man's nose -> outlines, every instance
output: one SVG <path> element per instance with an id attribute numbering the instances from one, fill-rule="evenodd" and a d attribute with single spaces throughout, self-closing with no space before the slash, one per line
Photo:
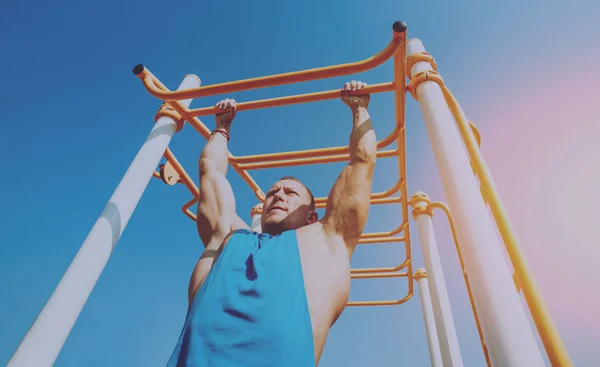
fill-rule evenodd
<path id="1" fill-rule="evenodd" d="M 281 191 L 276 191 L 274 195 L 274 199 L 278 201 L 284 201 L 283 196 L 281 193 Z"/>

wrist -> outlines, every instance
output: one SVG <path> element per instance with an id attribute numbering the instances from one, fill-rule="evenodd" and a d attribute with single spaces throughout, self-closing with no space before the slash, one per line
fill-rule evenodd
<path id="1" fill-rule="evenodd" d="M 223 128 L 216 127 L 211 133 L 211 139 L 213 135 L 214 136 L 219 136 L 219 135 L 225 138 L 228 143 L 230 139 L 229 131 Z"/>
<path id="2" fill-rule="evenodd" d="M 353 119 L 360 119 L 364 117 L 368 117 L 368 110 L 366 106 L 353 106 L 352 105 L 351 110 L 353 117 Z"/>
<path id="3" fill-rule="evenodd" d="M 231 124 L 229 123 L 230 124 L 220 123 L 222 124 L 217 124 L 215 130 L 219 130 L 217 129 L 223 130 L 229 134 L 230 132 Z"/>

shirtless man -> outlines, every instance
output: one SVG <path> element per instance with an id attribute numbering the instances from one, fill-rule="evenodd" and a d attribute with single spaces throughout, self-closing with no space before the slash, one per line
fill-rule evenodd
<path id="1" fill-rule="evenodd" d="M 311 191 L 294 177 L 285 177 L 276 182 L 266 194 L 261 222 L 262 233 L 252 232 L 249 227 L 236 213 L 234 194 L 226 176 L 229 133 L 235 113 L 235 100 L 226 99 L 216 105 L 224 111 L 216 116 L 216 128 L 202 152 L 199 162 L 200 178 L 200 194 L 197 217 L 197 227 L 205 249 L 193 272 L 189 287 L 189 308 L 181 336 L 167 366 L 225 367 L 234 366 L 315 367 L 318 363 L 330 328 L 341 314 L 348 300 L 350 285 L 350 259 L 368 218 L 369 201 L 376 158 L 376 140 L 367 109 L 370 99 L 368 94 L 357 92 L 366 87 L 365 83 L 354 81 L 345 84 L 341 92 L 342 100 L 352 111 L 352 130 L 350 138 L 350 161 L 336 181 L 329 195 L 325 215 L 319 221 Z"/>

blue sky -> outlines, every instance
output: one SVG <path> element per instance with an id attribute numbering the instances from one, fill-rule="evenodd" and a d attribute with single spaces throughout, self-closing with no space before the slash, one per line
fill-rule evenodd
<path id="1" fill-rule="evenodd" d="M 433 3 L 389 1 L 252 2 L 180 1 L 169 4 L 153 1 L 106 2 L 10 2 L 0 14 L 0 78 L 2 85 L 0 92 L 0 149 L 4 159 L 4 178 L 0 183 L 2 202 L 0 261 L 0 361 L 7 361 L 61 278 L 151 128 L 159 101 L 149 95 L 130 69 L 141 62 L 173 90 L 188 72 L 200 76 L 203 85 L 361 60 L 378 52 L 390 41 L 392 22 L 405 19 L 409 36 L 419 38 L 436 59 L 440 73 L 473 121 L 483 130 L 492 130 L 490 111 L 511 110 L 511 93 L 576 69 L 584 75 L 595 72 L 600 57 L 600 30 L 595 18 L 600 7 L 592 2 L 567 5 L 558 1 Z M 186 313 L 188 280 L 202 249 L 194 224 L 179 209 L 190 197 L 184 186 L 171 187 L 152 180 L 64 347 L 55 366 L 164 366 L 176 342 Z M 320 366 L 408 365 L 425 367 L 429 362 L 418 292 L 407 304 L 391 307 L 348 308 L 331 331 Z M 351 121 L 347 107 L 337 100 L 239 113 L 232 129 L 231 152 L 241 155 L 343 145 L 347 144 Z M 482 366 L 484 362 L 453 246 L 444 220 L 435 218 L 441 250 L 465 366 Z M 541 277 L 543 295 L 571 294 L 572 308 L 548 302 L 576 366 L 594 366 L 599 359 L 600 333 L 574 325 L 568 313 L 577 314 L 578 299 L 570 287 L 543 280 L 551 264 L 533 256 L 534 273 Z M 444 196 L 417 103 L 407 97 L 407 135 L 409 195 L 418 190 L 444 202 Z M 238 102 L 342 87 L 345 80 L 360 79 L 373 84 L 392 80 L 392 65 L 388 62 L 376 70 L 351 76 L 231 94 Z M 262 188 L 287 173 L 300 177 L 318 197 L 326 195 L 343 165 L 339 164 L 251 172 Z M 406 280 L 357 280 L 352 283 L 351 301 L 402 298 L 406 293 Z M 360 246 L 353 257 L 352 267 L 394 266 L 403 260 L 403 249 L 395 245 Z M 193 178 L 197 179 L 196 162 L 205 141 L 188 125 L 173 140 L 171 148 Z M 379 138 L 391 133 L 394 113 L 391 94 L 373 96 L 370 111 Z M 400 209 L 393 206 L 373 207 L 366 232 L 392 230 L 399 222 Z M 246 219 L 257 199 L 232 169 L 228 177 L 234 188 L 240 215 Z M 397 169 L 393 161 L 378 162 L 373 191 L 387 190 L 396 181 Z M 415 268 L 423 266 L 416 227 L 411 219 Z M 227 96 L 213 96 L 194 101 L 192 107 L 208 106 Z M 576 259 L 563 265 L 565 272 L 580 265 Z M 508 174 L 497 178 L 500 182 L 517 181 Z M 212 116 L 201 119 L 210 127 L 215 126 Z M 507 172 L 503 162 L 491 167 Z M 537 253 L 524 245 L 527 255 Z M 512 108 L 518 117 L 521 105 Z M 546 105 L 549 115 L 556 106 Z M 596 119 L 600 114 L 580 117 Z"/>

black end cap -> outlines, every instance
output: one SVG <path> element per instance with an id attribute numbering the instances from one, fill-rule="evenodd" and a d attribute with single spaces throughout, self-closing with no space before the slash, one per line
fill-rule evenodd
<path id="1" fill-rule="evenodd" d="M 395 21 L 393 25 L 393 31 L 397 33 L 401 33 L 406 31 L 407 27 L 407 23 L 403 21 Z"/>
<path id="2" fill-rule="evenodd" d="M 136 75 L 138 75 L 143 72 L 145 68 L 142 64 L 137 64 L 133 69 L 133 73 Z"/>

